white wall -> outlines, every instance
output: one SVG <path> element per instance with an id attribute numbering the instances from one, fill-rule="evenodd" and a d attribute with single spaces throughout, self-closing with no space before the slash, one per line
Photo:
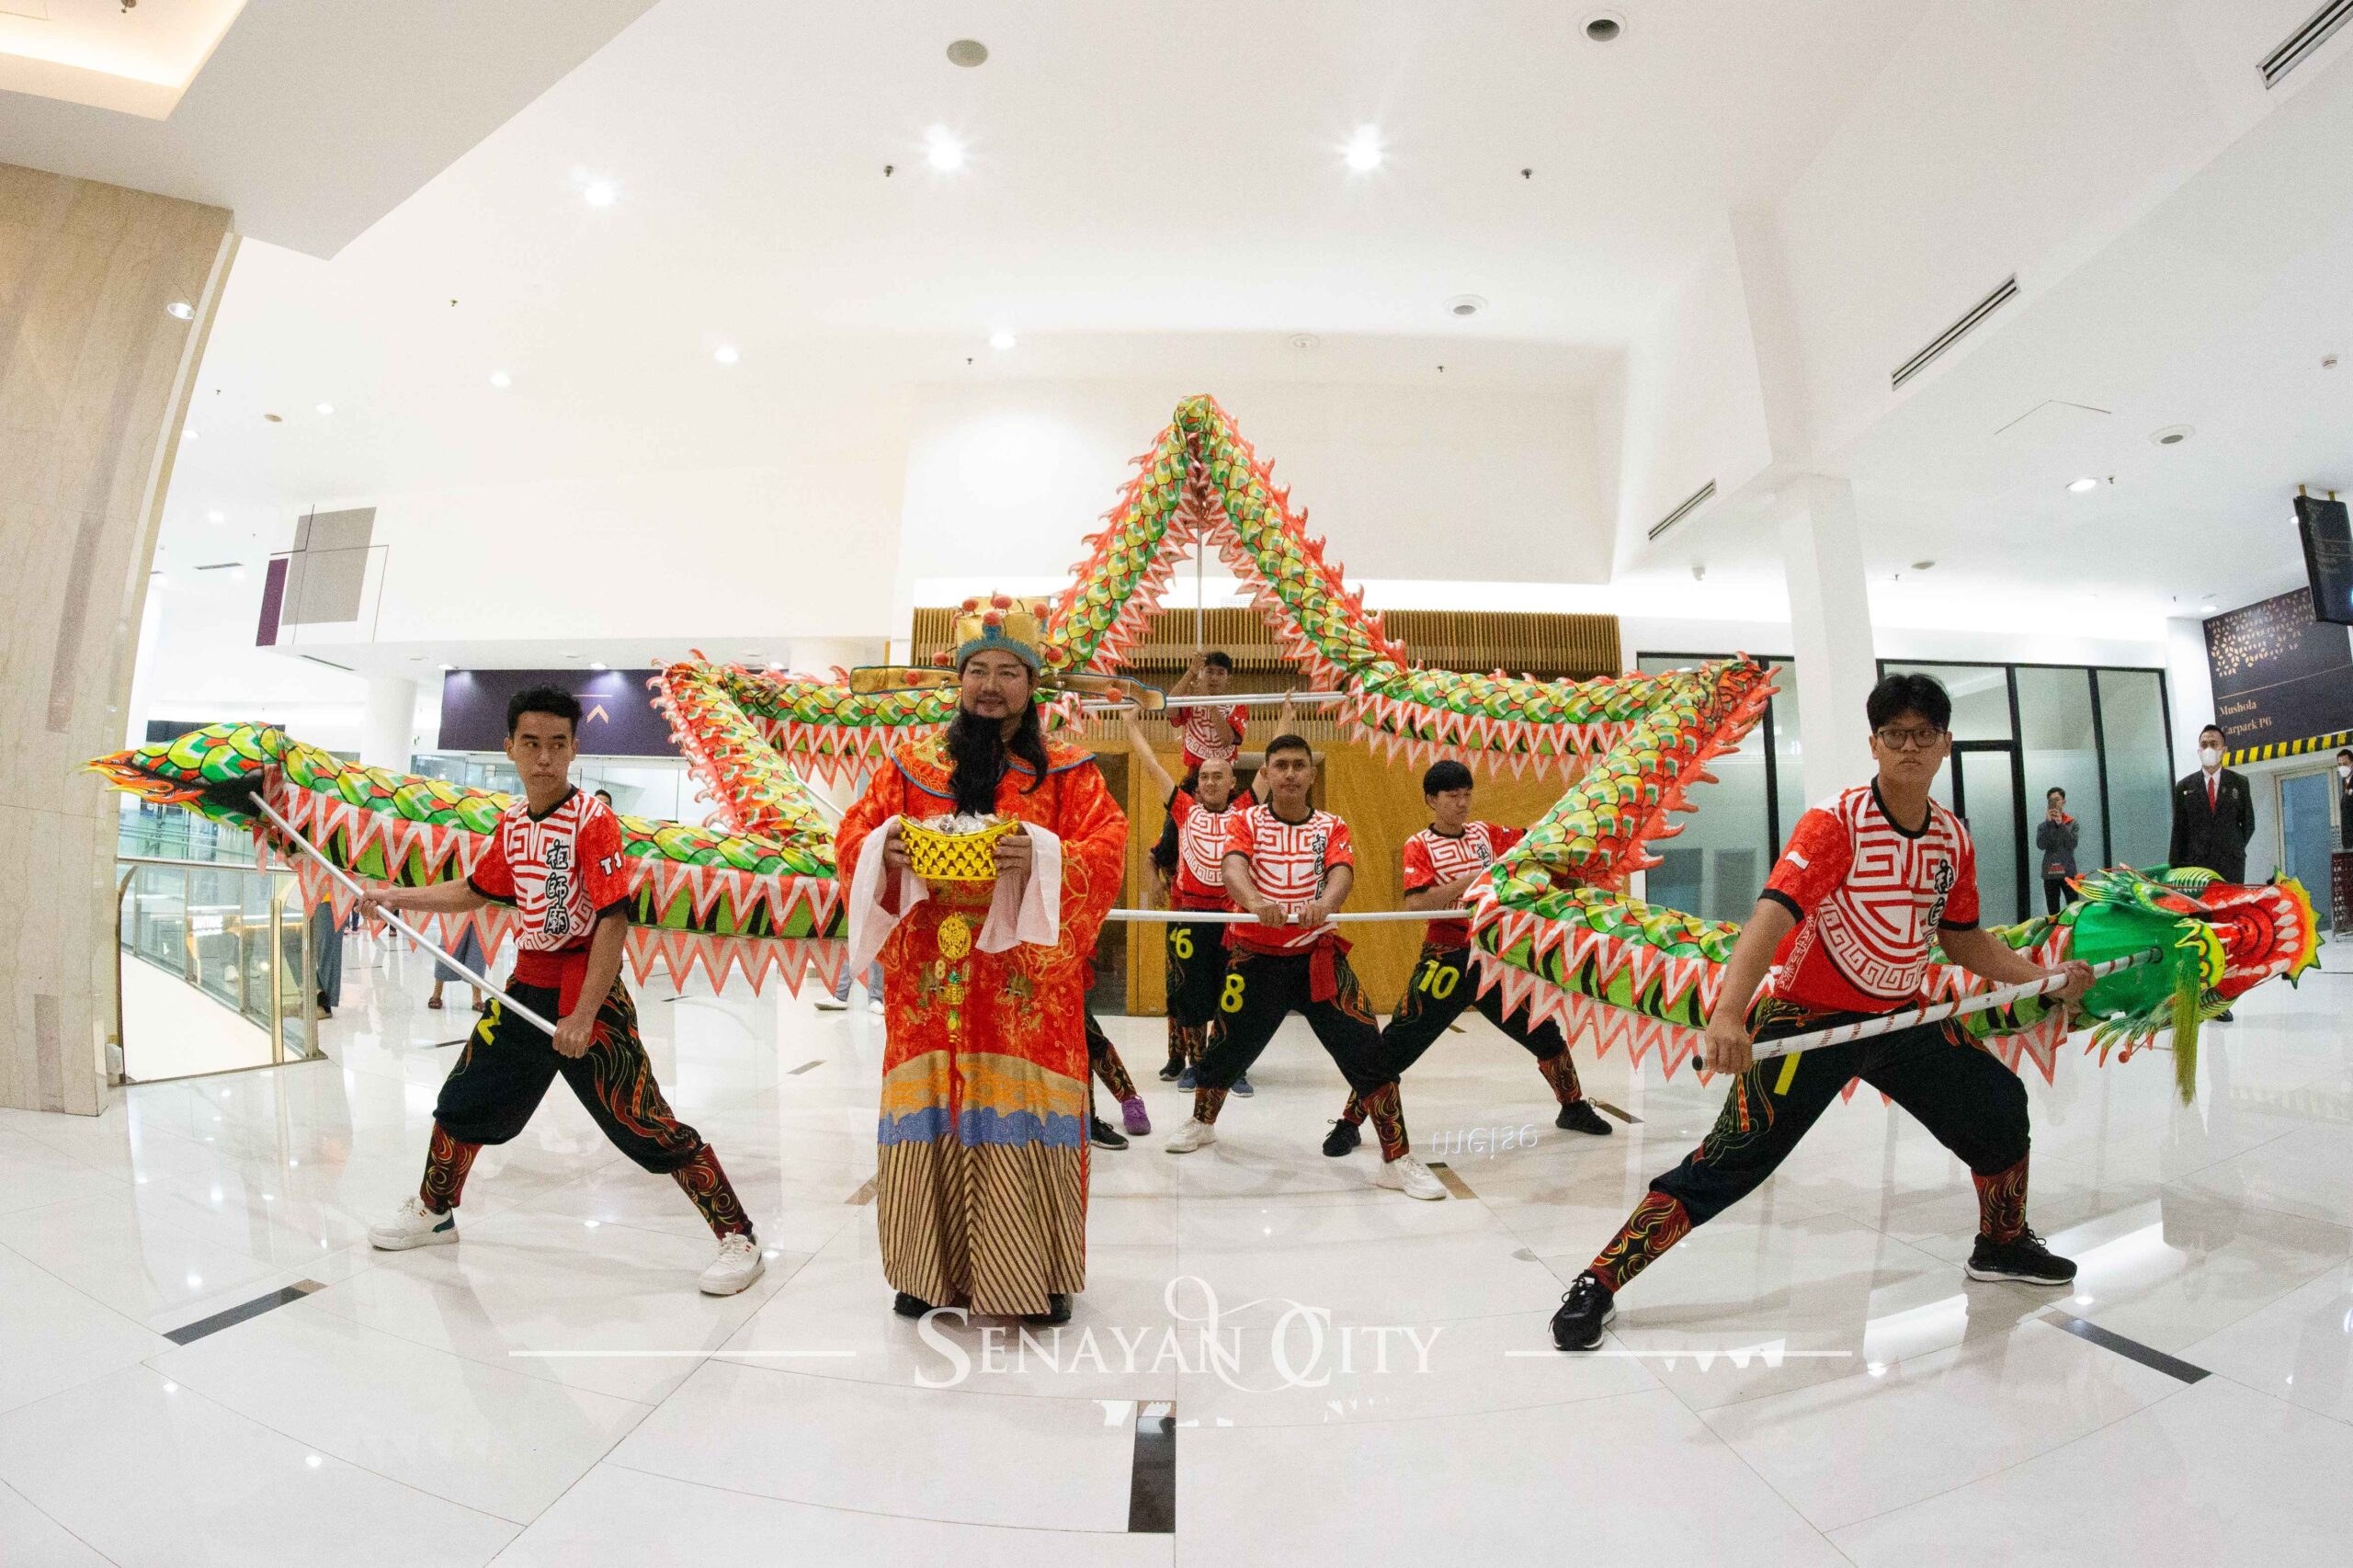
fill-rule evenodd
<path id="1" fill-rule="evenodd" d="M 1594 408 L 1586 398 L 1550 390 L 1257 383 L 1218 388 L 1216 396 L 1308 517 L 1310 531 L 1326 536 L 1352 582 L 1363 578 L 1506 579 L 1535 583 L 1596 583 L 1607 576 L 1608 528 L 1596 477 Z M 899 578 L 902 621 L 916 582 L 950 579 L 1014 587 L 1040 578 L 1060 585 L 1131 474 L 1132 459 L 1148 449 L 1190 387 L 1171 382 L 1006 381 L 926 390 L 915 409 L 907 458 Z"/>

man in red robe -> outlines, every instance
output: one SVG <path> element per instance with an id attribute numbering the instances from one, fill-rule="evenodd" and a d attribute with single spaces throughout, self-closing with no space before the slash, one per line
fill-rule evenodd
<path id="1" fill-rule="evenodd" d="M 1097 932 L 1120 888 L 1128 825 L 1088 752 L 1045 738 L 1037 711 L 1042 646 L 1038 607 L 1003 597 L 967 602 L 953 657 L 960 711 L 944 732 L 897 748 L 836 832 L 838 874 L 850 892 L 852 968 L 879 950 L 884 974 L 886 1030 L 876 1186 L 881 1256 L 900 1314 L 915 1318 L 942 1306 L 1062 1324 L 1085 1279 L 1089 1061 L 1083 1010 Z M 949 817 L 1013 819 L 1019 826 L 995 843 L 995 881 L 918 881 L 902 824 Z"/>

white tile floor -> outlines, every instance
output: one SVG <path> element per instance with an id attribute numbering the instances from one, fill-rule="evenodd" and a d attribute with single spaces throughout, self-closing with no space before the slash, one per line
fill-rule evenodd
<path id="1" fill-rule="evenodd" d="M 1654 1172 L 1679 1156 L 1714 1114 L 1715 1091 L 1583 1060 L 1591 1092 L 1643 1119 L 1605 1142 L 1554 1132 L 1527 1059 L 1474 1018 L 1408 1078 L 1406 1108 L 1425 1153 L 1479 1130 L 1534 1125 L 1534 1141 L 1449 1160 L 1475 1197 L 1425 1206 L 1370 1186 L 1371 1154 L 1331 1162 L 1314 1148 L 1341 1088 L 1322 1053 L 1287 1029 L 1203 1153 L 1162 1153 L 1187 1100 L 1156 1081 L 1158 1020 L 1110 1020 L 1158 1124 L 1132 1151 L 1096 1154 L 1090 1285 L 1071 1334 L 1043 1342 L 970 1324 L 926 1336 L 890 1315 L 867 1204 L 880 1031 L 862 1010 L 821 1015 L 799 999 L 645 995 L 647 1034 L 674 1105 L 718 1146 L 772 1255 L 761 1283 L 726 1301 L 693 1291 L 709 1238 L 676 1190 L 622 1161 L 559 1085 L 524 1136 L 477 1165 L 455 1248 L 373 1255 L 362 1228 L 414 1187 L 436 1088 L 472 1014 L 424 1010 L 425 967 L 397 954 L 351 966 L 325 1063 L 133 1087 L 95 1120 L 0 1111 L 0 1562 L 35 1563 L 880 1562 L 1415 1562 L 1463 1551 L 1631 1563 L 2344 1562 L 2353 1514 L 2353 974 L 2324 973 L 2241 1006 L 2239 1023 L 2209 1030 L 2200 1104 L 2175 1107 L 2165 1057 L 2035 1079 L 2034 1221 L 2083 1270 L 2063 1298 L 1961 1278 L 1975 1212 L 1967 1175 L 1918 1128 L 1867 1093 L 1834 1113 L 1757 1199 L 1699 1233 L 1627 1292 L 1605 1356 L 1551 1353 L 1548 1312 Z M 1176 1533 L 1127 1533 L 1138 1403 L 1175 1402 Z M 299 1281 L 319 1289 L 183 1346 L 166 1333 Z M 2065 1330 L 2072 1315 L 2206 1370 L 2193 1382 Z"/>

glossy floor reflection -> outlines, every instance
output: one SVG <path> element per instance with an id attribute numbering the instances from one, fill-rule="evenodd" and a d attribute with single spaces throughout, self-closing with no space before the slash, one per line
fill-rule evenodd
<path id="1" fill-rule="evenodd" d="M 1867 1093 L 1834 1111 L 1758 1197 L 1693 1236 L 1627 1292 L 1603 1355 L 1552 1354 L 1548 1312 L 1641 1191 L 1713 1118 L 1717 1091 L 1580 1058 L 1591 1093 L 1633 1118 L 1605 1141 L 1557 1132 L 1527 1058 L 1473 1017 L 1407 1079 L 1411 1127 L 1472 1196 L 1421 1205 L 1371 1185 L 1372 1154 L 1327 1161 L 1315 1147 L 1342 1089 L 1323 1053 L 1287 1028 L 1202 1153 L 1162 1153 L 1189 1098 L 1157 1082 L 1159 1020 L 1108 1020 L 1153 1107 L 1156 1133 L 1095 1158 L 1089 1287 L 1061 1335 L 980 1322 L 915 1327 L 890 1315 L 869 1201 L 880 1025 L 790 998 L 646 993 L 642 1014 L 671 1103 L 718 1147 L 761 1230 L 767 1276 L 737 1299 L 695 1292 L 709 1237 L 678 1192 L 612 1152 L 559 1084 L 524 1136 L 478 1163 L 455 1248 L 372 1254 L 363 1227 L 414 1188 L 436 1089 L 472 1015 L 424 1009 L 427 971 L 407 954 L 355 952 L 324 1063 L 132 1087 L 95 1120 L 0 1111 L 0 1562 L 39 1563 L 883 1562 L 1427 1561 L 1450 1552 L 1590 1553 L 1613 1563 L 2342 1562 L 2353 1504 L 2353 975 L 2323 972 L 2241 1006 L 2238 1024 L 2209 1029 L 2198 1105 L 2176 1106 L 2164 1056 L 2104 1070 L 2071 1058 L 2034 1098 L 2033 1221 L 2083 1271 L 2063 1297 L 1962 1278 L 1975 1212 L 1968 1175 L 1915 1125 Z M 1130 1533 L 1131 1488 L 1163 1404 L 1175 1418 L 1175 1534 Z M 290 1301 L 210 1332 L 173 1334 L 293 1285 Z"/>

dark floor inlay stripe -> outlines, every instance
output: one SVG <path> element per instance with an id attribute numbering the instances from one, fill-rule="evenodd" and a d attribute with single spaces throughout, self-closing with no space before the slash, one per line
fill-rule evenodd
<path id="1" fill-rule="evenodd" d="M 2186 1383 L 2195 1383 L 2209 1375 L 2208 1371 L 2087 1321 L 2064 1312 L 2052 1312 L 2051 1321 L 2071 1334 Z"/>
<path id="2" fill-rule="evenodd" d="M 166 1332 L 165 1337 L 183 1346 L 306 1296 L 323 1288 L 320 1283 L 305 1279 L 210 1316 Z"/>
<path id="3" fill-rule="evenodd" d="M 850 1205 L 860 1206 L 873 1201 L 876 1195 L 876 1182 L 872 1178 L 861 1185 L 846 1201 Z"/>
<path id="4" fill-rule="evenodd" d="M 1451 1195 L 1459 1199 L 1475 1200 L 1475 1194 L 1464 1180 L 1444 1162 L 1430 1162 L 1428 1167 Z"/>
<path id="5" fill-rule="evenodd" d="M 1590 1103 L 1598 1109 L 1628 1124 L 1640 1124 L 1643 1119 L 1633 1115 L 1611 1104 L 1596 1099 L 1588 1099 Z"/>
<path id="6" fill-rule="evenodd" d="M 813 1069 L 823 1064 L 824 1059 L 813 1059 L 789 1071 L 787 1075 L 799 1075 Z"/>
<path id="7" fill-rule="evenodd" d="M 1173 1403 L 1146 1401 L 1139 1405 L 1135 1426 L 1128 1530 L 1131 1533 L 1174 1533 L 1175 1524 L 1176 1458 L 1176 1421 Z"/>

